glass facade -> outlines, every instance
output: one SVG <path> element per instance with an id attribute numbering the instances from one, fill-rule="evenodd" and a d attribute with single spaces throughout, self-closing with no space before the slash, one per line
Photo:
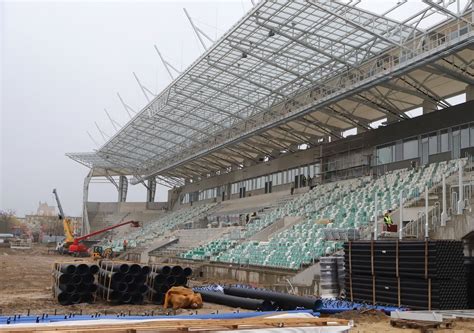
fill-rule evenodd
<path id="1" fill-rule="evenodd" d="M 416 158 L 419 156 L 418 147 L 418 140 L 417 138 L 414 138 L 404 141 L 403 146 L 403 158 L 404 160 Z"/>
<path id="2" fill-rule="evenodd" d="M 459 126 L 453 127 L 407 139 L 385 144 L 376 148 L 377 165 L 379 165 L 417 158 L 420 158 L 421 165 L 429 163 L 429 156 L 441 153 L 450 153 L 450 158 L 461 158 L 461 149 L 474 147 L 474 123 Z"/>
<path id="3" fill-rule="evenodd" d="M 377 149 L 377 164 L 385 164 L 394 162 L 395 158 L 395 146 L 393 145 L 389 145 Z"/>

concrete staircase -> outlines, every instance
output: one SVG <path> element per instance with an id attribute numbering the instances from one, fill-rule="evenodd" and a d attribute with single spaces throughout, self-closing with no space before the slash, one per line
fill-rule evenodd
<path id="1" fill-rule="evenodd" d="M 305 218 L 301 216 L 287 216 L 277 220 L 277 221 L 263 229 L 250 238 L 250 240 L 259 241 L 268 241 L 272 234 L 285 230 L 302 221 Z"/>

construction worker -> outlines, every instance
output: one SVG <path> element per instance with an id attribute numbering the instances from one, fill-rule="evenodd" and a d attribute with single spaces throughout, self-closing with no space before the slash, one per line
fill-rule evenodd
<path id="1" fill-rule="evenodd" d="M 124 252 L 128 249 L 127 248 L 128 243 L 126 239 L 124 239 L 123 244 L 123 250 Z"/>
<path id="2" fill-rule="evenodd" d="M 389 210 L 385 212 L 384 217 L 384 223 L 386 227 L 387 231 L 389 229 L 392 224 L 393 226 L 393 222 L 390 213 L 391 215 L 391 210 Z"/>

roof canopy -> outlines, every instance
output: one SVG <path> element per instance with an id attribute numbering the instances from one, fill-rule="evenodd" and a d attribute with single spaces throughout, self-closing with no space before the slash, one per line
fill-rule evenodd
<path id="1" fill-rule="evenodd" d="M 330 136 L 337 138 L 343 130 L 355 127 L 368 131 L 370 121 L 386 116 L 404 119 L 404 108 L 382 103 L 376 104 L 373 99 L 358 96 L 359 104 L 366 106 L 368 111 L 344 115 L 349 106 L 319 108 L 318 113 L 332 119 L 325 121 L 316 115 L 303 117 L 314 111 L 318 104 L 335 94 L 341 95 L 349 89 L 349 82 L 355 88 L 396 69 L 410 66 L 417 56 L 430 55 L 433 48 L 420 44 L 428 33 L 417 28 L 420 22 L 436 12 L 447 10 L 442 4 L 427 2 L 423 10 L 400 22 L 342 2 L 313 0 L 309 1 L 262 1 L 256 6 L 96 152 L 67 154 L 72 158 L 88 166 L 108 169 L 127 174 L 149 176 L 157 174 L 182 177 L 205 173 L 185 163 L 194 160 L 208 161 L 209 170 L 221 170 L 231 165 L 239 165 L 245 157 L 271 154 L 272 150 L 289 150 L 297 143 L 315 143 L 319 138 Z M 250 155 L 235 153 L 235 158 L 230 157 L 232 146 L 244 142 Z M 463 19 L 468 27 L 468 36 L 472 36 L 472 23 Z M 473 10 L 466 5 L 465 12 Z M 180 166 L 182 172 L 173 172 Z"/>

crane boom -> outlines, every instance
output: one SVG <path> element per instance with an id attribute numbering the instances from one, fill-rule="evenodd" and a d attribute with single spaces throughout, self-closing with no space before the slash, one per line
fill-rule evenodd
<path id="1" fill-rule="evenodd" d="M 53 189 L 53 193 L 55 196 L 56 201 L 57 203 L 58 209 L 60 214 L 59 217 L 61 220 L 65 217 L 63 209 L 62 210 L 62 205 L 61 205 L 59 197 L 57 193 L 56 189 Z"/>
<path id="2" fill-rule="evenodd" d="M 111 230 L 128 224 L 132 224 L 134 227 L 138 227 L 139 226 L 139 222 L 135 221 L 129 221 L 125 222 L 108 227 L 91 233 L 77 238 L 73 241 L 78 242 L 94 236 L 105 232 Z"/>

